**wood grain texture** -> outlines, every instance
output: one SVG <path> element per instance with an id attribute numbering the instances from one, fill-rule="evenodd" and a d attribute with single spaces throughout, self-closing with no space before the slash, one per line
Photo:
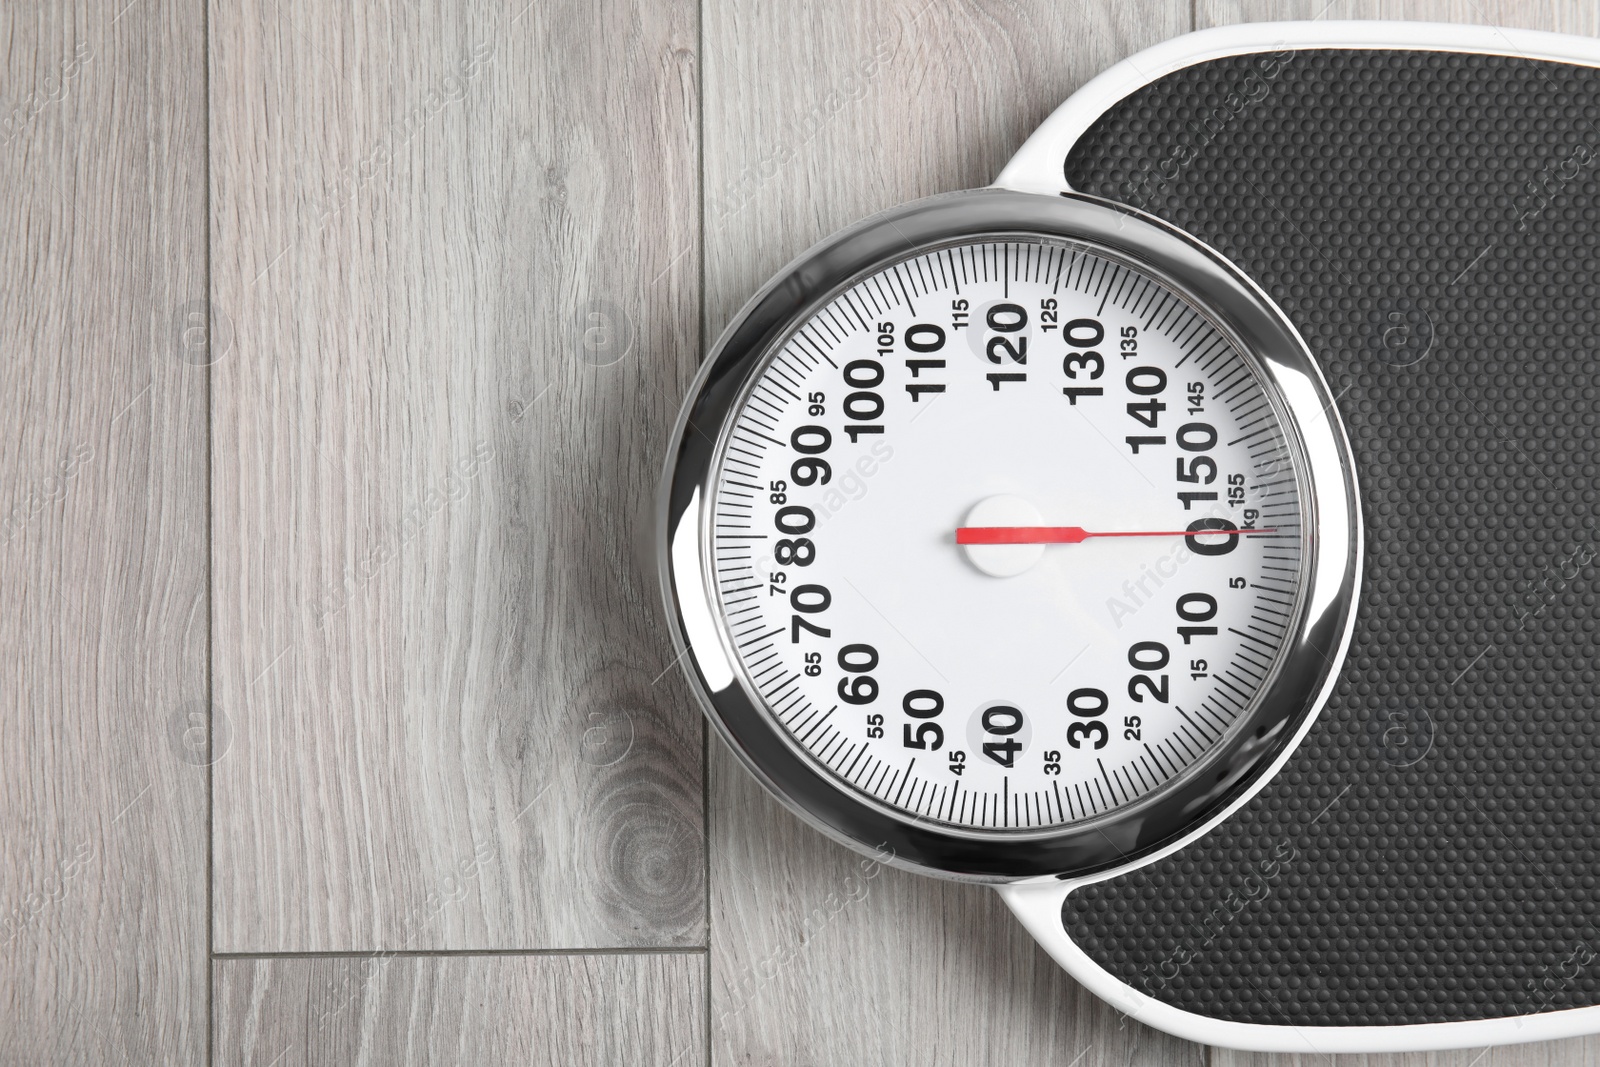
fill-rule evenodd
<path id="1" fill-rule="evenodd" d="M 691 2 L 328 5 L 307 0 L 255 0 L 211 9 L 215 292 L 235 331 L 235 355 L 219 365 L 215 391 L 217 694 L 234 734 L 215 776 L 216 948 L 235 952 L 695 945 L 705 938 L 700 720 L 666 648 L 655 580 L 636 559 L 633 529 L 652 499 L 666 435 L 698 353 L 696 13 Z"/>
<path id="2" fill-rule="evenodd" d="M 799 5 L 707 0 L 704 7 L 705 74 L 706 336 L 713 337 L 760 282 L 816 240 L 877 210 L 925 195 L 987 184 L 1035 126 L 1078 85 L 1121 56 L 1189 28 L 1186 4 L 933 3 L 913 0 L 872 11 L 828 0 Z M 711 756 L 712 1050 L 715 1063 L 1122 1064 L 1200 1064 L 1205 1051 L 1127 1020 L 1076 985 L 1036 946 L 991 891 L 880 868 L 831 843 L 768 799 L 718 740 Z"/>
<path id="3" fill-rule="evenodd" d="M 318 1067 L 328 1064 L 356 1067 L 458 1064 L 523 1064 L 559 1067 L 672 1067 L 702 1062 L 704 1055 L 704 958 L 699 953 L 663 955 L 619 954 L 579 956 L 399 957 L 217 961 L 217 1017 L 214 1063 L 221 1067 Z"/>
<path id="4" fill-rule="evenodd" d="M 198 2 L 128 8 L 98 4 L 9 5 L 0 10 L 0 184 L 6 189 L 0 235 L 0 775 L 0 1063 L 147 1063 L 201 1060 L 205 1044 L 207 990 L 204 742 L 207 647 L 205 369 L 194 364 L 205 292 L 203 18 Z"/>
<path id="5" fill-rule="evenodd" d="M 1302 1055 L 1251 1053 L 1222 1049 L 1212 1049 L 1211 1067 L 1588 1067 L 1600 1059 L 1600 1041 L 1595 1038 L 1580 1038 L 1561 1041 L 1420 1053 L 1355 1055 L 1327 1055 L 1308 1052 Z"/>
<path id="6" fill-rule="evenodd" d="M 1286 3 L 1261 0 L 1200 0 L 1196 5 L 1197 28 L 1251 21 L 1290 19 L 1371 19 L 1375 18 L 1474 23 L 1592 35 L 1600 31 L 1600 11 L 1593 4 L 1562 0 L 1539 3 L 1521 3 L 1508 0 L 1352 0 L 1292 0 Z M 1277 1055 L 1217 1049 L 1212 1052 L 1211 1067 L 1455 1067 L 1576 1067 L 1600 1060 L 1600 1040 L 1585 1038 L 1517 1046 L 1444 1052 L 1383 1055 Z"/>
<path id="7" fill-rule="evenodd" d="M 1600 1039 L 1410 1056 L 1268 1056 L 1198 1048 L 1123 1019 L 1056 969 L 990 892 L 866 864 L 784 813 L 713 740 L 709 812 L 701 812 L 701 722 L 663 640 L 654 582 L 635 549 L 669 424 L 708 336 L 782 263 L 840 225 L 917 196 L 985 183 L 1061 98 L 1117 58 L 1190 28 L 1189 4 L 904 3 L 869 15 L 838 0 L 784 6 L 744 0 L 453 5 L 250 0 L 209 11 L 210 116 L 205 13 L 198 1 L 0 9 L 0 178 L 9 192 L 0 245 L 0 639 L 0 1062 L 203 1062 L 234 1064 L 501 1062 L 633 1064 L 749 1063 L 1215 1064 L 1219 1067 L 1559 1067 L 1600 1061 Z M 1593 4 L 1199 0 L 1197 26 L 1259 18 L 1410 17 L 1600 33 Z M 207 959 L 207 765 L 214 760 L 214 947 L 232 953 L 688 946 L 706 943 L 703 814 L 711 827 L 710 960 L 696 953 Z M 700 19 L 706 44 L 704 184 L 700 183 Z M 211 173 L 213 306 L 207 307 L 207 163 Z"/>
<path id="8" fill-rule="evenodd" d="M 1201 1067 L 1205 1048 L 1170 1037 L 1121 1015 L 1069 978 L 1030 937 L 992 890 L 894 870 L 835 844 L 782 809 L 718 741 L 710 757 L 712 807 L 711 1043 L 714 1064 L 832 1064 L 1007 1065 Z"/>
<path id="9" fill-rule="evenodd" d="M 1243 22 L 1319 19 L 1324 21 L 1372 19 L 1468 23 L 1542 30 L 1591 36 L 1600 31 L 1600 12 L 1594 4 L 1573 0 L 1195 0 L 1196 30 Z"/>

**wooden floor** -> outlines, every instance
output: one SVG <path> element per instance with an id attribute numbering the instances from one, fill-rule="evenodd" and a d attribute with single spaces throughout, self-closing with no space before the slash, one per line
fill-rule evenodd
<path id="1" fill-rule="evenodd" d="M 879 9 L 844 0 L 488 1 L 120 0 L 1 8 L 0 340 L 0 891 L 0 1063 L 356 1064 L 1278 1064 L 1328 1058 L 1248 1056 L 1186 1044 L 1117 1015 L 1059 972 L 989 892 L 874 867 L 807 830 L 766 797 L 707 732 L 672 659 L 639 538 L 671 420 L 706 344 L 769 273 L 829 231 L 911 197 L 985 184 L 1055 104 L 1115 59 L 1192 28 L 1260 18 L 1409 16 L 1600 33 L 1594 3 L 1342 3 L 914 0 Z M 1400 1066 L 1578 1064 L 1600 1061 L 1600 1040 L 1339 1061 Z"/>

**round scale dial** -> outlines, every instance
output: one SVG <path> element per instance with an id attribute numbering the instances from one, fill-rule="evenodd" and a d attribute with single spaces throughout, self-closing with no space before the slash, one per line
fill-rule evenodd
<path id="1" fill-rule="evenodd" d="M 1302 492 L 1281 403 L 1239 345 L 1175 285 L 1105 249 L 1069 240 L 988 237 L 928 249 L 868 273 L 809 314 L 765 357 L 721 428 L 701 537 L 725 650 L 784 740 L 848 791 L 906 818 L 979 831 L 1034 831 L 1098 818 L 1135 803 L 1199 764 L 1265 690 L 1292 630 L 1303 581 Z"/>

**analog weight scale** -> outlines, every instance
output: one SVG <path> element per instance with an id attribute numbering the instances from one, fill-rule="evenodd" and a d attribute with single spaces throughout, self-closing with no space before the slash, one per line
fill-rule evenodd
<path id="1" fill-rule="evenodd" d="M 1192 1040 L 1240 1048 L 1326 1052 L 1464 1047 L 1600 1032 L 1600 804 L 1596 531 L 1600 324 L 1600 53 L 1593 40 L 1495 28 L 1394 23 L 1283 23 L 1221 28 L 1177 38 L 1119 63 L 1067 101 L 1020 150 L 990 192 L 925 207 L 824 243 L 754 298 L 708 360 L 680 423 L 663 492 L 661 558 L 669 611 L 692 681 L 723 736 L 764 784 L 822 831 L 922 871 L 991 881 L 1041 944 L 1077 979 L 1132 1017 Z M 898 515 L 934 501 L 944 540 L 912 530 L 872 568 L 828 569 L 875 542 L 851 531 L 939 446 L 1017 431 L 1030 409 L 962 424 L 954 415 L 1020 392 L 1043 365 L 1070 378 L 1041 427 L 1096 425 L 1107 442 L 1122 435 L 1122 404 L 1152 427 L 1123 458 L 1146 477 L 1209 486 L 1218 470 L 1248 472 L 1250 525 L 1235 535 L 1239 507 L 1190 526 L 1175 630 L 1063 669 L 1072 695 L 1003 684 L 962 696 L 961 657 L 937 655 L 938 631 L 916 629 L 940 601 L 883 575 L 925 551 L 929 588 L 978 599 L 1065 574 L 1067 592 L 1139 557 L 1111 540 L 1175 534 L 1134 478 L 1115 530 L 1099 515 L 1057 514 L 1060 494 L 956 498 L 969 481 L 957 450 Z M 1062 334 L 1033 333 L 1033 362 L 1016 358 L 1051 298 L 1028 285 L 1088 277 L 1087 261 L 1131 272 L 1173 306 L 1234 343 L 1261 397 L 1232 423 L 1213 399 L 1234 389 L 1231 371 L 1182 387 L 1183 349 L 1145 331 L 1136 368 L 1092 377 L 1082 349 L 1155 304 L 1082 304 Z M 1167 707 L 1207 672 L 1167 674 L 1184 620 L 1227 620 L 1234 589 L 1281 588 L 1285 627 L 1267 643 L 1230 625 L 1208 647 L 1263 665 L 1228 729 L 1185 728 Z M 817 527 L 820 471 L 878 440 L 894 443 L 868 498 Z M 1252 411 L 1273 411 L 1299 497 L 1276 505 L 1246 450 Z M 973 325 L 929 315 L 978 270 L 997 291 Z M 787 556 L 746 565 L 719 538 L 788 536 Z M 776 629 L 738 628 L 739 614 L 774 606 Z M 879 302 L 853 342 L 846 308 Z M 972 336 L 964 363 L 943 349 L 946 333 Z M 1155 423 L 1186 403 L 1197 424 Z M 739 565 L 761 572 L 757 583 L 727 585 Z M 794 699 L 774 664 L 792 655 Z M 1038 226 L 971 221 L 1018 213 Z M 1104 535 L 1100 556 L 1065 555 Z M 945 374 L 951 395 L 916 394 Z"/>

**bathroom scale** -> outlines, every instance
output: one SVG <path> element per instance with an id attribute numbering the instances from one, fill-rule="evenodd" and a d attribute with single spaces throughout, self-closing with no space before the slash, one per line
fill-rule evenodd
<path id="1" fill-rule="evenodd" d="M 719 338 L 691 389 L 670 444 L 658 509 L 658 559 L 673 640 L 710 721 L 752 774 L 804 820 L 850 847 L 920 873 L 992 884 L 1037 940 L 1075 978 L 1131 1017 L 1184 1038 L 1238 1048 L 1321 1053 L 1466 1047 L 1600 1032 L 1597 713 L 1596 477 L 1600 475 L 1600 47 L 1588 39 L 1484 27 L 1369 22 L 1241 25 L 1186 35 L 1124 59 L 1060 106 L 989 187 L 920 200 L 875 215 L 809 249 L 757 292 Z"/>

